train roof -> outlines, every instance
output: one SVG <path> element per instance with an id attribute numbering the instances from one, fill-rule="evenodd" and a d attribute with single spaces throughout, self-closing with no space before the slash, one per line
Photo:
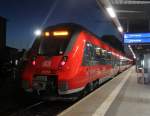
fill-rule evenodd
<path id="1" fill-rule="evenodd" d="M 59 24 L 55 24 L 57 25 L 47 27 L 44 31 L 47 30 L 62 29 L 65 29 L 63 28 L 67 29 L 66 28 L 69 29 L 76 31 L 80 31 L 84 29 L 85 31 L 86 29 L 84 27 L 78 24 L 72 23 L 63 23 Z"/>
<path id="2" fill-rule="evenodd" d="M 53 30 L 57 28 L 58 29 L 68 29 L 75 32 L 79 32 L 84 30 L 85 31 L 91 34 L 99 39 L 105 43 L 110 45 L 112 47 L 118 50 L 118 51 L 122 51 L 120 52 L 124 53 L 124 48 L 121 41 L 115 36 L 113 35 L 105 35 L 101 37 L 99 37 L 95 34 L 93 33 L 83 26 L 79 25 L 81 24 L 71 23 L 60 23 L 62 24 L 53 25 L 55 26 L 50 26 L 45 29 L 45 31 L 48 30 Z"/>

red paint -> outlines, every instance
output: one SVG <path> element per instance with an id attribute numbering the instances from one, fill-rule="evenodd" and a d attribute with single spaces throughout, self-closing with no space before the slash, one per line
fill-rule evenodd
<path id="1" fill-rule="evenodd" d="M 123 54 L 103 42 L 87 32 L 83 30 L 79 32 L 80 33 L 76 36 L 76 40 L 71 47 L 72 47 L 70 51 L 67 51 L 67 53 L 55 56 L 49 57 L 51 58 L 47 58 L 44 56 L 40 56 L 36 55 L 36 59 L 33 61 L 29 58 L 27 63 L 22 74 L 22 80 L 28 80 L 30 84 L 31 89 L 32 87 L 32 81 L 35 75 L 45 75 L 49 77 L 52 75 L 56 75 L 57 78 L 58 88 L 62 86 L 62 84 L 67 83 L 68 85 L 68 89 L 70 90 L 79 88 L 84 87 L 89 83 L 96 80 L 97 79 L 115 75 L 112 72 L 114 71 L 115 74 L 119 72 L 119 70 L 123 70 L 126 68 L 117 66 L 113 68 L 111 64 L 103 65 L 103 64 L 87 66 L 89 65 L 82 65 L 83 60 L 83 56 L 85 47 L 85 42 L 89 42 L 97 46 L 110 52 L 113 52 L 115 57 L 119 59 Z M 30 56 L 32 56 L 32 54 L 31 52 Z M 35 54 L 35 53 L 33 54 L 34 56 Z"/>

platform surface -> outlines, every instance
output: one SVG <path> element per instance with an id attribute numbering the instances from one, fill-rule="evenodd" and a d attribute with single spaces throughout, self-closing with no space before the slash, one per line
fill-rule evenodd
<path id="1" fill-rule="evenodd" d="M 61 116 L 150 116 L 150 86 L 149 84 L 145 85 L 146 84 L 141 84 L 137 83 L 137 75 L 135 71 L 135 67 L 134 66 L 120 74 L 112 80 L 107 83 L 101 87 L 72 106 L 60 114 L 58 115 Z"/>

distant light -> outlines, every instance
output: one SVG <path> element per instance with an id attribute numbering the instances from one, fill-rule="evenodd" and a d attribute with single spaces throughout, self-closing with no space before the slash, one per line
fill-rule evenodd
<path id="1" fill-rule="evenodd" d="M 119 32 L 121 32 L 122 34 L 123 30 L 123 29 L 120 25 L 118 28 Z"/>
<path id="2" fill-rule="evenodd" d="M 131 45 L 128 45 L 129 48 L 132 54 L 134 59 L 136 59 L 136 57 L 135 53 L 134 53 L 132 48 Z"/>
<path id="3" fill-rule="evenodd" d="M 111 7 L 109 7 L 105 9 L 107 10 L 107 11 L 110 16 L 110 17 L 115 18 L 116 16 L 114 9 Z"/>
<path id="4" fill-rule="evenodd" d="M 45 32 L 45 36 L 47 37 L 51 35 L 50 34 L 49 32 Z"/>
<path id="5" fill-rule="evenodd" d="M 142 62 L 142 66 L 144 66 L 144 62 L 145 64 L 144 60 L 140 61 Z"/>
<path id="6" fill-rule="evenodd" d="M 128 45 L 129 48 L 131 48 L 131 45 Z"/>
<path id="7" fill-rule="evenodd" d="M 53 36 L 68 36 L 69 34 L 69 32 L 67 31 L 54 31 L 53 34 Z"/>
<path id="8" fill-rule="evenodd" d="M 135 60 L 136 58 L 136 56 L 132 56 L 134 57 Z"/>
<path id="9" fill-rule="evenodd" d="M 99 48 L 95 48 L 99 50 L 101 49 Z"/>
<path id="10" fill-rule="evenodd" d="M 38 29 L 34 31 L 35 36 L 40 36 L 42 32 L 40 29 Z"/>

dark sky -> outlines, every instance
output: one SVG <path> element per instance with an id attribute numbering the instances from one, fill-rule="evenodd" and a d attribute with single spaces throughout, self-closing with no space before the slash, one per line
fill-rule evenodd
<path id="1" fill-rule="evenodd" d="M 43 28 L 47 26 L 53 25 L 58 23 L 71 22 L 79 23 L 79 24 L 83 25 L 96 34 L 100 36 L 104 34 L 106 32 L 110 34 L 115 33 L 116 33 L 116 29 L 115 31 L 114 29 L 106 26 L 106 23 L 107 22 L 109 26 L 112 24 L 105 21 L 104 22 L 105 19 L 96 2 L 96 0 L 0 0 L 0 16 L 6 17 L 8 22 L 7 23 L 7 45 L 10 46 L 21 49 L 24 48 L 29 48 L 34 39 L 35 38 L 33 33 L 35 29 L 39 28 Z"/>

